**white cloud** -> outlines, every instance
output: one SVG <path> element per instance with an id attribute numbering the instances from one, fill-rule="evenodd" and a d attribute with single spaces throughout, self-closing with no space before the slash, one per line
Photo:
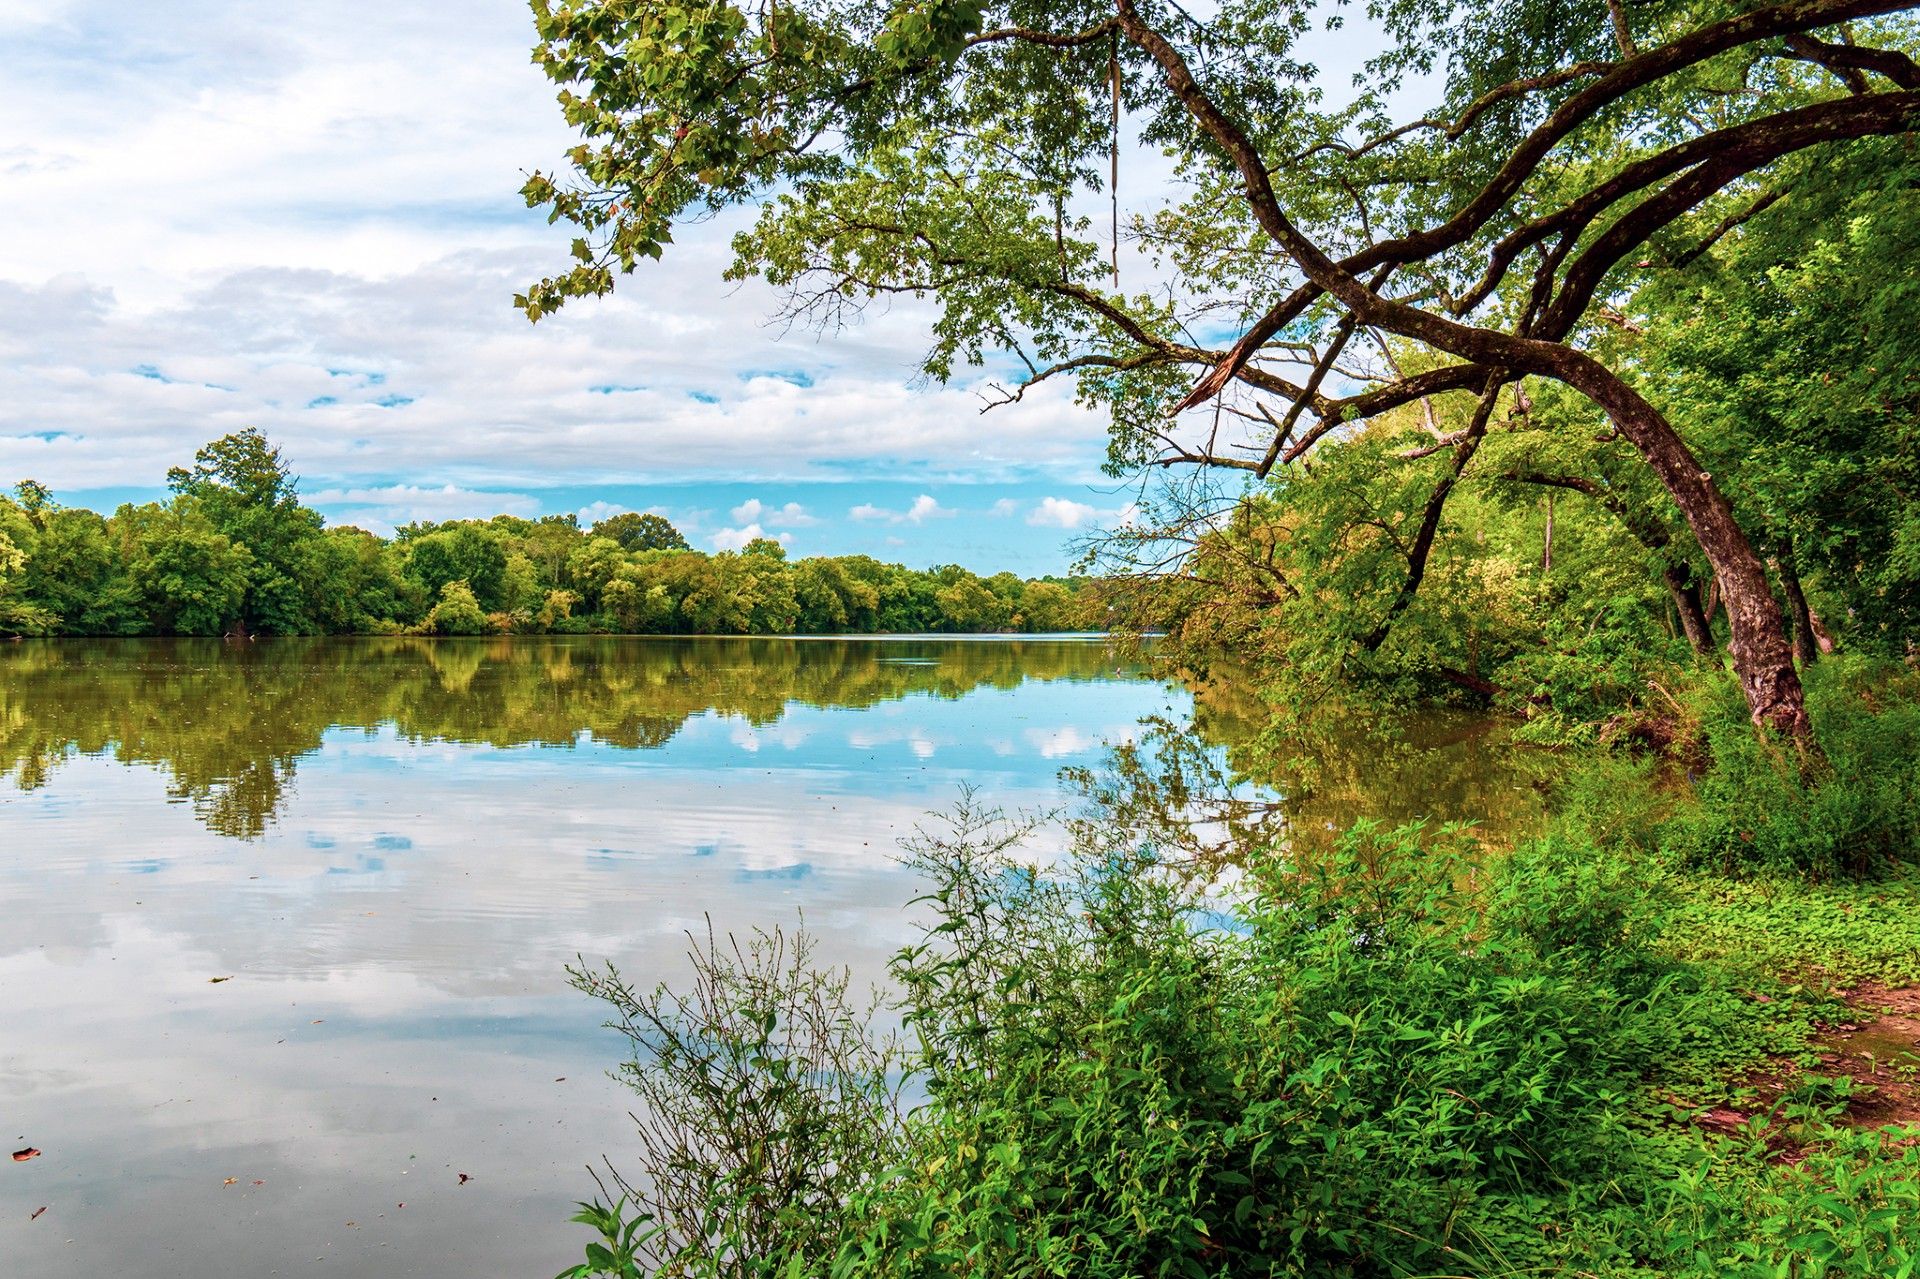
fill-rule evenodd
<path id="1" fill-rule="evenodd" d="M 450 28 L 433 7 L 322 0 L 271 13 L 241 0 L 185 0 L 167 4 L 0 2 L 0 19 L 14 22 L 0 85 L 0 134 L 32 143 L 0 150 L 0 482 L 30 474 L 59 490 L 158 485 L 206 439 L 252 424 L 268 431 L 312 488 L 452 483 L 469 489 L 725 478 L 742 481 L 950 474 L 977 480 L 1034 472 L 1079 476 L 1099 453 L 1104 424 L 1051 383 L 982 418 L 970 386 L 922 389 L 914 381 L 932 312 L 927 304 L 898 305 L 823 343 L 768 324 L 779 298 L 758 282 L 720 287 L 730 239 L 750 211 L 689 228 L 667 257 L 623 282 L 619 292 L 529 326 L 509 304 L 513 293 L 565 263 L 568 234 L 526 210 L 516 193 L 526 169 L 555 164 L 573 139 L 527 51 L 533 36 L 523 5 L 503 0 L 469 6 Z M 785 505 L 732 525 L 802 526 Z"/>
<path id="2" fill-rule="evenodd" d="M 1098 509 L 1089 504 L 1047 495 L 1028 515 L 1027 524 L 1039 527 L 1054 527 L 1071 530 L 1080 528 L 1096 520 L 1101 514 Z"/>
<path id="3" fill-rule="evenodd" d="M 861 504 L 850 509 L 849 517 L 854 520 L 864 522 L 876 521 L 891 524 L 908 524 L 919 525 L 931 519 L 952 517 L 957 513 L 951 509 L 942 507 L 934 497 L 928 494 L 918 495 L 906 510 L 895 510 L 870 504 Z"/>
<path id="4" fill-rule="evenodd" d="M 792 546 L 793 536 L 790 532 L 771 533 L 758 523 L 750 523 L 743 527 L 722 529 L 709 539 L 711 544 L 718 551 L 739 551 L 756 539 L 772 537 L 783 546 Z"/>
<path id="5" fill-rule="evenodd" d="M 598 500 L 580 508 L 576 513 L 576 519 L 581 528 L 590 528 L 594 525 L 613 516 L 632 512 L 632 508 L 603 500 Z"/>
<path id="6" fill-rule="evenodd" d="M 819 520 L 806 511 L 805 507 L 797 502 L 788 502 L 779 507 L 772 507 L 757 498 L 750 498 L 731 510 L 732 519 L 738 523 L 759 522 L 769 527 L 806 527 L 818 524 Z"/>
<path id="7" fill-rule="evenodd" d="M 1015 500 L 1010 498 L 1001 498 L 992 505 L 988 512 L 991 516 L 1005 518 L 1017 513 L 1020 504 Z"/>

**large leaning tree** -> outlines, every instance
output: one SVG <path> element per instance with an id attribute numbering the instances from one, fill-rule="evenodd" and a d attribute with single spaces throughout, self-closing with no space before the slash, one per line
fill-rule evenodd
<path id="1" fill-rule="evenodd" d="M 1911 0 L 1370 0 L 1366 44 L 1377 51 L 1350 83 L 1310 64 L 1302 42 L 1341 25 L 1342 9 L 1298 0 L 896 0 L 534 0 L 541 64 L 583 139 L 565 176 L 533 175 L 525 196 L 578 229 L 573 265 L 517 299 L 534 319 L 661 254 L 678 222 L 744 204 L 758 216 L 735 240 L 734 275 L 759 274 L 785 290 L 793 313 L 828 325 L 884 295 L 932 296 L 939 306 L 927 371 L 946 378 L 958 364 L 1012 361 L 1023 387 L 1062 375 L 1112 414 L 1114 464 L 1194 463 L 1270 474 L 1357 422 L 1436 395 L 1472 396 L 1477 406 L 1434 443 L 1449 460 L 1420 524 L 1437 526 L 1449 490 L 1532 377 L 1560 383 L 1592 403 L 1658 478 L 1712 568 L 1729 616 L 1734 664 L 1755 722 L 1810 741 L 1802 687 L 1764 565 L 1722 492 L 1604 333 L 1645 273 L 1684 259 L 1780 200 L 1780 167 L 1817 149 L 1920 130 L 1920 72 Z M 1108 217 L 1123 160 L 1151 166 L 1152 206 L 1129 219 L 1128 292 Z M 1431 534 L 1408 546 L 1408 591 L 1417 589 Z"/>

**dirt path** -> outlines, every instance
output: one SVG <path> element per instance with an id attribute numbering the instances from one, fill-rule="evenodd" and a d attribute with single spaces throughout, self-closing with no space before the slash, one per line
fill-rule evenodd
<path id="1" fill-rule="evenodd" d="M 1848 1111 L 1849 1120 L 1857 1126 L 1874 1127 L 1895 1123 L 1920 1124 L 1920 1087 L 1915 1084 L 1920 1072 L 1920 986 L 1894 990 L 1867 982 L 1846 993 L 1847 1003 L 1860 1013 L 1860 1020 L 1836 1025 L 1821 1046 L 1821 1064 L 1832 1073 L 1852 1077 L 1856 1087 Z"/>

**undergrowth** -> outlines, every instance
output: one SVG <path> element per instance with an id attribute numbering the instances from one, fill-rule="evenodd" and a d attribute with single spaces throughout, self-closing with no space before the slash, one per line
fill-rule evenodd
<path id="1" fill-rule="evenodd" d="M 1913 863 L 1913 774 L 1920 742 L 1912 701 L 1840 668 L 1813 683 L 1831 768 L 1812 776 L 1724 726 L 1725 709 L 1703 694 L 1698 722 L 1712 758 L 1690 778 L 1619 755 L 1567 770 L 1548 829 L 1514 849 L 1489 853 L 1468 827 L 1358 822 L 1328 845 L 1296 845 L 1250 825 L 1228 870 L 1167 838 L 1168 809 L 1120 804 L 1109 790 L 1065 857 L 1042 863 L 1025 854 L 1021 828 L 968 802 L 907 855 L 927 884 L 920 937 L 891 963 L 889 1001 L 876 1018 L 841 974 L 810 967 L 805 938 L 774 931 L 743 943 L 699 941 L 690 995 L 638 992 L 610 971 L 575 973 L 636 1041 L 630 1077 L 648 1102 L 642 1175 L 580 1218 L 604 1236 L 568 1276 L 1287 1276 L 1352 1279 L 1528 1275 L 1863 1279 L 1920 1274 L 1920 1133 L 1853 1131 L 1843 1121 L 1850 1080 L 1809 1078 L 1761 1097 L 1741 1081 L 1766 1062 L 1807 1061 L 1814 1026 L 1833 1015 L 1835 986 L 1920 981 L 1920 871 Z M 1731 1136 L 1695 1121 L 1732 1101 L 1767 1112 Z"/>

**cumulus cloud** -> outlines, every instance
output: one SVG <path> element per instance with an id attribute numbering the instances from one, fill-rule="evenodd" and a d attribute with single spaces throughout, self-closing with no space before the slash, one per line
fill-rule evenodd
<path id="1" fill-rule="evenodd" d="M 1001 498 L 992 504 L 988 513 L 992 516 L 1001 518 L 1013 516 L 1019 509 L 1019 503 L 1011 498 Z"/>
<path id="2" fill-rule="evenodd" d="M 1039 527 L 1051 527 L 1071 530 L 1080 528 L 1095 521 L 1101 514 L 1099 510 L 1090 504 L 1051 496 L 1047 496 L 1030 511 L 1027 517 L 1027 524 Z"/>
<path id="3" fill-rule="evenodd" d="M 793 536 L 790 532 L 769 533 L 760 523 L 750 523 L 741 528 L 722 528 L 709 539 L 712 546 L 719 551 L 740 551 L 754 540 L 771 537 L 784 546 L 792 546 Z"/>
<path id="4" fill-rule="evenodd" d="M 769 527 L 806 527 L 818 524 L 819 520 L 808 512 L 802 504 L 790 501 L 779 507 L 770 506 L 758 498 L 750 498 L 731 510 L 731 517 L 737 523 L 759 522 Z"/>
<path id="5" fill-rule="evenodd" d="M 68 0 L 55 23 L 25 26 L 10 42 L 0 112 L 32 146 L 0 154 L 0 215 L 10 232 L 0 243 L 0 480 L 29 474 L 61 490 L 154 485 L 205 440 L 249 425 L 266 429 L 310 485 L 505 488 L 664 482 L 721 475 L 744 481 L 963 474 L 968 478 L 1079 473 L 1098 452 L 1104 425 L 1053 383 L 982 419 L 969 386 L 922 388 L 914 381 L 932 310 L 905 303 L 823 343 L 767 325 L 779 298 L 764 284 L 718 287 L 742 213 L 700 225 L 608 299 L 581 302 L 532 327 L 510 307 L 511 294 L 565 262 L 567 235 L 521 207 L 522 170 L 555 162 L 572 142 L 545 81 L 525 58 L 530 32 L 520 6 L 482 5 L 450 27 L 425 9 L 319 0 L 270 15 L 243 0 L 185 0 L 160 7 Z M 789 504 L 731 524 L 801 527 Z M 16 18 L 55 11 L 45 4 L 0 8 Z"/>
<path id="6" fill-rule="evenodd" d="M 942 507 L 934 497 L 928 494 L 920 494 L 906 510 L 896 510 L 869 504 L 861 504 L 850 509 L 848 517 L 857 521 L 920 525 L 931 519 L 952 517 L 957 513 L 949 508 Z"/>
<path id="7" fill-rule="evenodd" d="M 630 513 L 633 508 L 624 505 L 603 500 L 597 500 L 582 507 L 575 513 L 578 524 L 583 528 L 589 528 L 604 520 L 620 514 Z"/>

